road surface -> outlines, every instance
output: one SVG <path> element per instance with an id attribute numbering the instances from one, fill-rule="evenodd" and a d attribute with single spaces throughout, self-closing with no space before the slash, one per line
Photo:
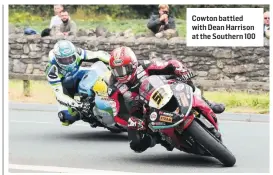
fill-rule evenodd
<path id="1" fill-rule="evenodd" d="M 151 172 L 166 173 L 173 172 L 182 173 L 193 172 L 198 173 L 202 172 L 213 173 L 231 172 L 258 173 L 269 172 L 269 123 L 228 121 L 220 121 L 220 127 L 225 145 L 232 151 L 237 160 L 235 166 L 230 168 L 223 167 L 219 161 L 213 158 L 202 157 L 188 154 L 176 150 L 169 152 L 159 144 L 141 154 L 134 153 L 129 147 L 126 133 L 118 134 L 113 134 L 105 129 L 97 128 L 92 128 L 82 122 L 78 122 L 69 127 L 65 127 L 61 125 L 57 116 L 56 112 L 18 110 L 10 109 L 9 112 L 9 172 L 38 172 L 69 172 L 88 171 L 92 169 L 99 170 L 119 171 L 128 172 Z"/>

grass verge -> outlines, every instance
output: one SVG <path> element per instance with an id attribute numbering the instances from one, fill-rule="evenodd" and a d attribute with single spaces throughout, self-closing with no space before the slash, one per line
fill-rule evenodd
<path id="1" fill-rule="evenodd" d="M 128 29 L 132 29 L 132 32 L 135 34 L 147 33 L 149 30 L 147 27 L 148 19 L 134 19 L 114 20 L 102 20 L 98 21 L 86 20 L 73 19 L 77 25 L 78 29 L 82 28 L 83 29 L 94 29 L 94 30 L 100 25 L 104 27 L 110 32 L 118 33 L 119 32 L 123 32 Z M 50 21 L 51 20 L 47 20 L 41 21 L 43 20 L 35 21 L 37 20 L 33 21 L 15 22 L 10 22 L 13 24 L 18 27 L 30 27 L 34 29 L 38 32 L 41 33 L 42 30 L 49 27 Z M 185 38 L 186 34 L 186 21 L 182 20 L 176 20 L 176 27 L 178 31 L 180 37 Z"/>
<path id="2" fill-rule="evenodd" d="M 222 91 L 224 92 L 204 92 L 204 96 L 211 101 L 223 103 L 226 105 L 226 112 L 247 113 L 255 113 L 262 114 L 269 113 L 269 93 L 254 94 L 250 94 L 246 92 L 228 92 Z M 23 94 L 23 82 L 20 80 L 9 80 L 9 101 L 18 102 L 33 103 L 56 104 L 55 96 L 51 87 L 46 81 L 31 81 L 31 93 L 30 97 L 25 97 Z"/>
<path id="3" fill-rule="evenodd" d="M 240 113 L 261 113 L 259 114 L 269 113 L 269 93 L 252 94 L 245 92 L 228 92 L 225 91 L 221 92 L 204 92 L 204 96 L 211 101 L 213 101 L 223 103 L 226 105 L 226 111 Z"/>

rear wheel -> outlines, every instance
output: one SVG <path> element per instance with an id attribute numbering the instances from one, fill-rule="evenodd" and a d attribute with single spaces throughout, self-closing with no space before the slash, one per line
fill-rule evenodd
<path id="1" fill-rule="evenodd" d="M 236 158 L 234 156 L 223 144 L 219 142 L 205 129 L 201 126 L 200 127 L 199 123 L 194 120 L 193 121 L 187 129 L 186 132 L 196 140 L 196 142 L 197 142 L 209 152 L 217 159 L 221 162 L 226 166 L 229 167 L 233 166 L 236 162 Z"/>

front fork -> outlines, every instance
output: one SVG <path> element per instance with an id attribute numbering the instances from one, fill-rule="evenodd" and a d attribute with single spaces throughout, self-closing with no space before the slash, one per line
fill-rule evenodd
<path id="1" fill-rule="evenodd" d="M 210 132 L 215 136 L 221 141 L 222 141 L 221 136 L 221 134 L 219 130 L 219 126 L 217 122 L 217 128 L 203 115 L 195 111 L 193 113 L 195 114 L 196 118 L 196 120 L 203 125 L 203 127 L 207 128 L 209 132 Z"/>

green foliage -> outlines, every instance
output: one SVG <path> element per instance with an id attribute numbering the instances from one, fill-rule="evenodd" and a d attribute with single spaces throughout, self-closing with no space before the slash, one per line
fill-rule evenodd
<path id="1" fill-rule="evenodd" d="M 148 19 L 135 19 L 127 20 L 129 19 L 119 20 L 111 19 L 98 21 L 97 19 L 96 21 L 85 19 L 87 20 L 74 20 L 75 19 L 74 15 L 72 18 L 75 22 L 77 25 L 79 30 L 80 28 L 85 29 L 96 29 L 96 27 L 101 26 L 105 27 L 109 32 L 113 32 L 117 33 L 118 32 L 122 32 L 128 29 L 132 29 L 133 33 L 136 34 L 145 33 L 149 31 L 147 27 L 147 25 Z M 42 32 L 41 31 L 49 26 L 50 20 L 45 20 L 43 21 L 34 21 L 30 23 L 24 22 L 20 23 L 16 23 L 16 26 L 21 27 L 28 27 L 30 26 L 38 32 Z M 183 38 L 185 38 L 186 34 L 186 22 L 183 20 L 178 20 L 177 18 L 176 22 L 177 28 L 179 35 Z M 102 18 L 102 16 L 99 17 Z"/>
<path id="2" fill-rule="evenodd" d="M 31 14 L 28 12 L 19 12 L 21 13 L 16 12 L 12 14 L 9 18 L 9 22 L 14 23 L 25 23 L 25 22 L 29 23 L 38 21 L 42 21 L 42 18 L 39 16 L 35 16 Z"/>
<path id="3" fill-rule="evenodd" d="M 9 5 L 9 17 L 14 13 L 18 13 L 27 12 L 31 14 L 32 15 L 36 16 L 45 17 L 47 18 L 54 15 L 53 6 L 54 5 Z"/>
<path id="4" fill-rule="evenodd" d="M 99 25 L 106 27 L 109 31 L 114 32 L 120 32 L 130 28 L 132 29 L 134 33 L 144 33 L 148 31 L 147 26 L 147 21 L 151 14 L 158 14 L 158 5 L 64 5 L 65 9 L 70 13 L 71 18 L 75 21 L 79 28 L 83 28 L 94 29 Z M 54 14 L 53 9 L 53 5 L 9 5 L 9 22 L 17 25 L 18 26 L 30 26 L 36 30 L 41 31 L 45 28 L 49 26 L 50 20 Z M 255 8 L 264 8 L 265 10 L 269 10 L 269 5 L 170 5 L 170 11 L 171 15 L 175 17 L 175 19 L 179 36 L 186 37 L 186 9 L 189 8 L 242 8 L 250 7 Z"/>
<path id="5" fill-rule="evenodd" d="M 130 19 L 147 19 L 153 13 L 158 13 L 158 8 L 157 10 L 158 5 L 64 5 L 65 9 L 71 14 L 78 13 L 84 13 L 81 17 L 86 18 L 85 17 L 107 16 L 113 19 L 121 18 Z M 189 8 L 250 8 L 248 7 L 255 8 L 264 8 L 265 11 L 269 9 L 269 5 L 217 5 L 213 4 L 211 5 L 170 5 L 170 13 L 175 17 L 181 19 L 185 19 L 186 15 L 186 9 Z M 9 15 L 12 15 L 14 13 L 28 12 L 35 16 L 39 16 L 43 18 L 48 18 L 54 15 L 53 5 L 9 5 Z"/>
<path id="6" fill-rule="evenodd" d="M 255 110 L 260 111 L 260 113 L 264 113 L 269 112 L 269 93 L 252 94 L 245 92 L 205 92 L 204 95 L 206 98 L 212 101 L 223 103 L 225 104 L 228 110 L 232 108 L 240 107 L 240 109 L 243 107 L 250 109 L 254 109 Z"/>

